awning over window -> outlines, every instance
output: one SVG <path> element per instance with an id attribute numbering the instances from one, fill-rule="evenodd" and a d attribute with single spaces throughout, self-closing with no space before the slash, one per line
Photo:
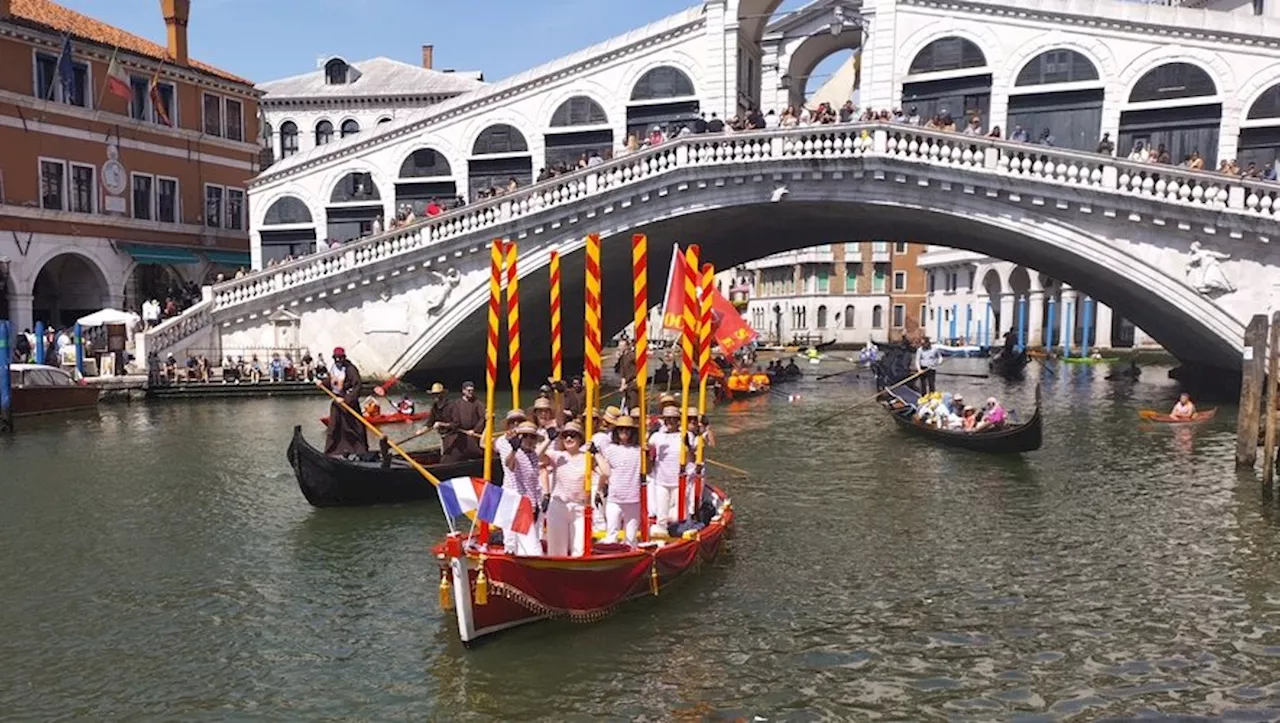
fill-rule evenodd
<path id="1" fill-rule="evenodd" d="M 251 256 L 248 252 L 244 252 L 217 250 L 208 250 L 203 252 L 210 262 L 216 265 L 231 266 L 231 267 L 248 266 L 251 264 Z"/>
<path id="2" fill-rule="evenodd" d="M 186 249 L 161 246 L 123 244 L 123 248 L 140 264 L 161 264 L 165 265 L 178 264 L 200 264 L 200 258 L 193 252 Z"/>

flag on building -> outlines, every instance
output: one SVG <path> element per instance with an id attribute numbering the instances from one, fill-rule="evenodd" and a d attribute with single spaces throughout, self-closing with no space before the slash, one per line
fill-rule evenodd
<path id="1" fill-rule="evenodd" d="M 75 76 L 71 42 L 69 36 L 66 36 L 57 63 L 57 69 L 58 81 L 63 93 L 63 100 L 69 102 L 75 98 Z"/>
<path id="2" fill-rule="evenodd" d="M 478 508 L 487 483 L 483 479 L 471 477 L 459 477 L 441 481 L 437 490 L 442 506 L 447 518 L 451 520 L 455 518 L 475 512 Z"/>
<path id="3" fill-rule="evenodd" d="M 167 126 L 172 126 L 171 120 L 166 109 L 159 82 L 159 69 L 150 81 L 149 96 L 156 117 L 159 122 Z"/>
<path id="4" fill-rule="evenodd" d="M 116 57 L 117 50 L 113 54 L 107 70 L 106 85 L 107 91 L 125 100 L 129 100 L 131 96 L 131 89 L 130 80 Z"/>
<path id="5" fill-rule="evenodd" d="M 533 528 L 534 514 L 532 502 L 512 489 L 486 483 L 477 513 L 478 519 L 509 531 L 520 534 L 526 534 Z"/>

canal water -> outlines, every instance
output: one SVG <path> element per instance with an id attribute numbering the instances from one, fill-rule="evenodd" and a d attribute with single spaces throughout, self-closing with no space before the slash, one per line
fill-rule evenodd
<path id="1" fill-rule="evenodd" d="M 593 626 L 549 622 L 512 631 L 468 651 L 458 644 L 453 620 L 437 610 L 437 568 L 427 549 L 446 529 L 436 505 L 319 511 L 305 504 L 283 454 L 295 423 L 319 440 L 323 400 L 274 400 L 109 405 L 93 415 L 24 421 L 19 435 L 0 443 L 0 717 L 22 720 L 100 719 L 447 720 L 1055 720 L 1185 714 L 1252 720 L 1280 717 L 1280 525 L 1253 476 L 1232 468 L 1234 410 L 1196 429 L 1140 425 L 1137 408 L 1170 406 L 1178 389 L 1154 366 L 1136 386 L 1103 382 L 1102 370 L 1063 367 L 1044 376 L 1045 448 L 1021 458 L 1001 459 L 933 447 L 902 435 L 872 406 L 815 429 L 811 422 L 869 394 L 866 380 L 806 381 L 786 390 L 800 398 L 764 397 L 717 410 L 718 458 L 753 472 L 748 479 L 725 479 L 741 522 L 725 559 L 696 577 Z M 1030 410 L 1033 385 L 941 376 L 944 386 L 975 398 L 995 390 L 1013 407 Z"/>

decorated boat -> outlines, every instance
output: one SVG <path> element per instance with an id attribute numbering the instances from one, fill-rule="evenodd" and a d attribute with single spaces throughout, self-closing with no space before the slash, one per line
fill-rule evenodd
<path id="1" fill-rule="evenodd" d="M 376 426 L 403 423 L 409 423 L 424 420 L 429 416 L 429 412 L 422 412 L 411 414 L 406 414 L 399 412 L 394 412 L 389 414 L 366 415 L 363 419 Z M 319 420 L 323 425 L 328 426 L 330 418 L 327 415 Z"/>
<path id="2" fill-rule="evenodd" d="M 296 426 L 286 457 L 294 471 L 300 489 L 309 503 L 317 507 L 345 507 L 404 503 L 437 498 L 435 487 L 419 473 L 412 464 L 395 454 L 373 452 L 361 459 L 348 459 L 328 456 L 307 441 L 300 426 Z M 480 475 L 484 460 L 471 460 L 459 463 L 441 464 L 439 449 L 410 453 L 410 457 L 438 477 Z"/>
<path id="3" fill-rule="evenodd" d="M 1217 411 L 1216 407 L 1208 409 L 1197 411 L 1190 417 L 1175 417 L 1168 414 L 1154 410 L 1140 410 L 1138 414 L 1140 418 L 1146 421 L 1157 423 L 1172 424 L 1188 424 L 1212 420 L 1215 416 Z"/>

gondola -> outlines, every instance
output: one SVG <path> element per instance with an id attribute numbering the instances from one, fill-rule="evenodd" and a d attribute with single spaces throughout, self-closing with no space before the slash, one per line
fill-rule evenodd
<path id="1" fill-rule="evenodd" d="M 1035 410 L 1030 419 L 1019 424 L 1008 424 L 998 429 L 979 432 L 967 432 L 943 429 L 921 423 L 916 419 L 914 406 L 901 398 L 914 392 L 885 392 L 881 402 L 900 428 L 915 434 L 947 445 L 979 452 L 995 454 L 1015 454 L 1038 450 L 1042 445 L 1042 418 L 1040 406 L 1041 389 L 1037 384 Z"/>
<path id="2" fill-rule="evenodd" d="M 372 453 L 362 461 L 331 457 L 311 445 L 304 437 L 301 426 L 295 426 L 293 437 L 287 451 L 287 458 L 294 471 L 300 488 L 309 503 L 317 507 L 345 507 L 403 503 L 438 498 L 434 487 L 407 463 L 392 454 L 385 463 L 379 453 Z M 441 464 L 438 450 L 411 454 L 416 460 L 440 479 L 464 476 L 480 476 L 483 472 L 483 460 L 478 459 L 452 464 Z M 500 465 L 495 465 L 495 476 L 501 477 Z"/>
<path id="3" fill-rule="evenodd" d="M 1030 357 L 1024 352 L 1007 352 L 1003 351 L 989 359 L 989 371 L 1007 380 L 1017 380 L 1022 379 L 1026 368 L 1030 362 Z"/>

